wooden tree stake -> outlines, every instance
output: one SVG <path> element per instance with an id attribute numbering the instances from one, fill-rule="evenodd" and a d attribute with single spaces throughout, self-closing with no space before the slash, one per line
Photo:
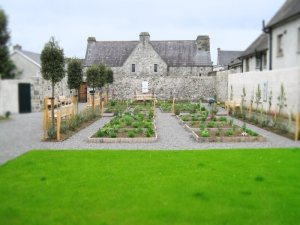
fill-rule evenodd
<path id="1" fill-rule="evenodd" d="M 104 102 L 102 102 L 101 107 L 102 105 L 101 112 L 101 117 L 105 116 L 104 115 Z"/>
<path id="2" fill-rule="evenodd" d="M 172 116 L 175 116 L 175 99 L 173 98 L 172 112 Z"/>
<path id="3" fill-rule="evenodd" d="M 47 124 L 48 120 L 47 122 L 47 118 L 48 114 L 47 116 L 48 109 L 45 109 L 43 115 L 44 116 L 43 121 L 43 140 L 45 141 L 46 140 L 46 136 Z"/>
<path id="4" fill-rule="evenodd" d="M 298 138 L 299 132 L 299 115 L 300 115 L 298 112 L 296 115 L 296 121 L 295 136 L 295 141 L 299 141 L 298 140 L 299 136 Z"/>
<path id="5" fill-rule="evenodd" d="M 57 141 L 60 141 L 60 122 L 61 124 L 60 110 L 57 110 Z"/>

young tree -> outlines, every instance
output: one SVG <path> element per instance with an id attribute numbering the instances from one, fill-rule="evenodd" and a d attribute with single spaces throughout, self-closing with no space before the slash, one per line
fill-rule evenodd
<path id="1" fill-rule="evenodd" d="M 260 85 L 259 83 L 257 88 L 255 100 L 256 106 L 257 104 L 256 110 L 258 110 L 258 105 L 260 104 L 261 96 L 261 92 Z"/>
<path id="2" fill-rule="evenodd" d="M 106 67 L 104 63 L 100 63 L 98 66 L 99 70 L 98 85 L 98 88 L 101 88 L 105 86 L 107 82 L 107 72 Z M 106 100 L 107 98 L 107 90 L 106 92 Z"/>
<path id="3" fill-rule="evenodd" d="M 113 83 L 114 82 L 114 78 L 113 74 L 114 76 L 112 69 L 109 67 L 107 67 L 106 74 L 106 81 L 108 91 L 109 89 L 109 85 Z"/>
<path id="4" fill-rule="evenodd" d="M 285 103 L 287 99 L 286 97 L 286 93 L 285 92 L 283 82 L 281 85 L 281 89 L 280 93 L 278 97 L 278 104 L 277 104 L 279 107 L 279 114 L 280 114 L 282 109 L 285 107 L 287 107 L 287 104 Z"/>
<path id="5" fill-rule="evenodd" d="M 92 66 L 88 68 L 86 72 L 86 78 L 87 86 L 93 89 L 93 96 L 94 94 L 95 88 L 99 87 L 99 78 L 100 70 L 98 66 Z M 94 98 L 92 98 L 92 108 L 94 108 Z"/>
<path id="6" fill-rule="evenodd" d="M 68 74 L 68 85 L 69 89 L 75 89 L 76 91 L 76 98 L 78 95 L 78 89 L 79 89 L 82 82 L 83 77 L 82 68 L 82 60 L 78 58 L 74 57 L 73 57 L 68 64 L 67 70 Z M 77 114 L 78 102 L 78 97 L 76 100 L 76 112 Z"/>
<path id="7" fill-rule="evenodd" d="M 58 42 L 54 40 L 56 39 L 53 37 L 51 37 L 48 43 L 46 43 L 43 50 L 42 50 L 40 58 L 41 62 L 41 72 L 44 79 L 47 80 L 51 81 L 52 85 L 52 98 L 51 100 L 53 105 L 54 97 L 54 88 L 55 84 L 63 79 L 65 75 L 65 71 L 64 68 L 65 62 L 63 49 L 59 47 Z M 52 119 L 52 124 L 54 127 L 54 112 L 53 107 L 51 111 Z"/>
<path id="8" fill-rule="evenodd" d="M 15 75 L 14 71 L 16 67 L 10 58 L 9 51 L 7 44 L 10 38 L 10 36 L 9 31 L 7 27 L 8 23 L 8 17 L 5 13 L 3 9 L 0 6 L 0 74 L 1 78 L 15 78 L 16 74 Z"/>

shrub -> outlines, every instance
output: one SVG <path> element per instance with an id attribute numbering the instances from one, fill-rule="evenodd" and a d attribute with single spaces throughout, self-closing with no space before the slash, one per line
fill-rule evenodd
<path id="1" fill-rule="evenodd" d="M 246 123 L 243 123 L 242 130 L 245 132 L 247 128 L 246 127 Z"/>
<path id="2" fill-rule="evenodd" d="M 50 139 L 56 139 L 57 137 L 57 135 L 56 126 L 51 126 L 51 124 L 47 130 L 47 137 Z"/>
<path id="3" fill-rule="evenodd" d="M 10 111 L 6 111 L 5 114 L 5 118 L 8 119 L 11 113 Z"/>
<path id="4" fill-rule="evenodd" d="M 141 127 L 137 129 L 137 133 L 141 133 L 140 134 L 144 132 L 142 131 L 144 131 Z"/>
<path id="5" fill-rule="evenodd" d="M 129 126 L 132 125 L 133 121 L 133 118 L 129 116 L 125 116 L 124 119 L 125 124 Z"/>
<path id="6" fill-rule="evenodd" d="M 201 119 L 203 122 L 206 121 L 207 118 L 206 117 L 202 117 L 202 119 Z"/>
<path id="7" fill-rule="evenodd" d="M 235 133 L 236 129 L 237 125 L 236 127 L 235 123 L 232 127 L 232 128 Z"/>
<path id="8" fill-rule="evenodd" d="M 126 129 L 123 130 L 124 133 L 128 133 L 130 131 Z"/>
<path id="9" fill-rule="evenodd" d="M 140 126 L 141 125 L 137 122 L 133 122 L 135 123 L 132 123 L 132 126 L 135 128 L 139 128 Z"/>
<path id="10" fill-rule="evenodd" d="M 203 105 L 201 108 L 201 111 L 206 111 L 206 109 Z"/>
<path id="11" fill-rule="evenodd" d="M 151 135 L 155 133 L 155 132 L 150 126 L 148 129 L 147 127 L 147 133 L 148 131 Z"/>
<path id="12" fill-rule="evenodd" d="M 97 137 L 104 137 L 105 135 L 105 133 L 101 130 L 99 129 L 96 134 Z"/>
<path id="13" fill-rule="evenodd" d="M 154 114 L 152 110 L 151 110 L 148 115 L 148 118 L 153 118 Z"/>
<path id="14" fill-rule="evenodd" d="M 191 125 L 194 126 L 196 125 L 196 122 L 194 120 Z"/>
<path id="15" fill-rule="evenodd" d="M 192 119 L 192 121 L 197 121 L 198 118 L 195 116 L 193 116 Z"/>
<path id="16" fill-rule="evenodd" d="M 67 133 L 69 125 L 68 125 L 67 121 L 62 121 L 61 124 L 60 129 L 60 133 L 65 134 Z"/>
<path id="17" fill-rule="evenodd" d="M 232 118 L 229 122 L 230 126 L 234 126 L 233 125 L 234 120 Z"/>
<path id="18" fill-rule="evenodd" d="M 116 105 L 116 101 L 112 100 L 111 102 L 110 100 L 110 106 L 115 106 Z"/>
<path id="19" fill-rule="evenodd" d="M 183 116 L 182 119 L 184 121 L 189 121 L 189 118 L 187 116 Z"/>
<path id="20" fill-rule="evenodd" d="M 181 109 L 177 108 L 175 110 L 175 115 L 180 115 L 180 110 Z"/>
<path id="21" fill-rule="evenodd" d="M 205 130 L 201 132 L 201 136 L 204 137 L 210 137 L 210 136 L 207 130 Z"/>
<path id="22" fill-rule="evenodd" d="M 204 124 L 200 124 L 199 126 L 200 130 L 204 130 L 205 129 L 205 125 Z"/>
<path id="23" fill-rule="evenodd" d="M 117 137 L 117 133 L 113 132 L 111 133 L 110 134 L 111 139 L 112 138 L 116 138 Z"/>
<path id="24" fill-rule="evenodd" d="M 220 132 L 218 131 L 214 133 L 216 134 L 214 135 L 219 136 L 220 134 Z"/>
<path id="25" fill-rule="evenodd" d="M 227 121 L 227 118 L 225 117 L 221 117 L 223 116 L 219 117 L 219 121 Z"/>
<path id="26" fill-rule="evenodd" d="M 233 135 L 233 130 L 228 130 L 224 133 L 228 136 L 229 136 Z"/>
<path id="27" fill-rule="evenodd" d="M 149 131 L 146 132 L 146 137 L 151 137 L 151 135 Z"/>
<path id="28" fill-rule="evenodd" d="M 132 131 L 130 131 L 128 137 L 130 138 L 132 138 L 136 137 L 135 133 Z"/>
<path id="29" fill-rule="evenodd" d="M 209 128 L 213 128 L 214 126 L 214 122 L 212 122 L 208 124 L 207 127 Z"/>

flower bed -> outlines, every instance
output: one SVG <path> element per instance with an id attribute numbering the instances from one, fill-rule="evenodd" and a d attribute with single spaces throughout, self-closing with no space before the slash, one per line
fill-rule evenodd
<path id="1" fill-rule="evenodd" d="M 118 116 L 113 119 L 102 128 L 95 133 L 89 137 L 88 142 L 99 143 L 125 143 L 148 142 L 153 142 L 157 141 L 157 135 L 156 131 L 155 122 L 153 118 L 153 112 L 151 112 L 147 115 L 140 113 L 133 116 L 127 111 L 124 116 Z"/>

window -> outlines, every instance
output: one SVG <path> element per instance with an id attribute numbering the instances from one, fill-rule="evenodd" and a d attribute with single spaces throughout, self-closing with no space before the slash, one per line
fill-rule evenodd
<path id="1" fill-rule="evenodd" d="M 158 64 L 154 64 L 154 72 L 157 73 L 158 71 Z"/>
<path id="2" fill-rule="evenodd" d="M 263 66 L 266 67 L 267 67 L 267 54 L 263 54 Z"/>
<path id="3" fill-rule="evenodd" d="M 256 58 L 256 68 L 260 68 L 261 60 L 260 58 Z"/>
<path id="4" fill-rule="evenodd" d="M 277 40 L 277 56 L 283 56 L 283 35 L 281 34 L 282 35 L 278 35 Z"/>
<path id="5" fill-rule="evenodd" d="M 246 61 L 246 72 L 249 72 L 249 58 L 247 58 Z"/>
<path id="6" fill-rule="evenodd" d="M 136 70 L 135 69 L 135 64 L 132 64 L 132 66 L 131 70 L 134 74 Z"/>
<path id="7" fill-rule="evenodd" d="M 298 52 L 300 52 L 300 28 L 298 28 Z"/>

